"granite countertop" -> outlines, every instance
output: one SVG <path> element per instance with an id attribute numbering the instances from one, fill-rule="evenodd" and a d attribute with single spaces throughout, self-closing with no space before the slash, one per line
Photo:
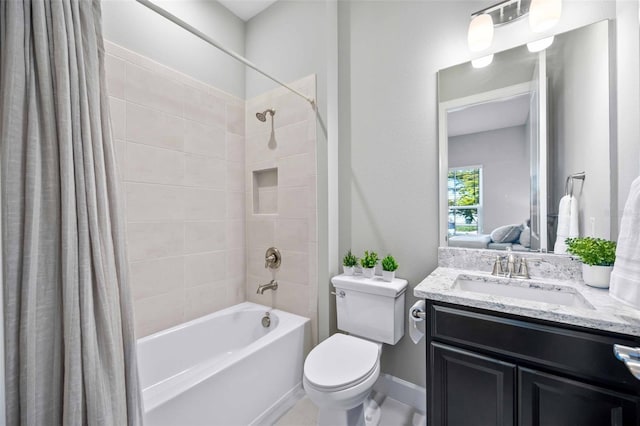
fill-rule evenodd
<path id="1" fill-rule="evenodd" d="M 492 280 L 497 279 L 486 272 L 440 266 L 424 280 L 414 288 L 414 295 L 419 298 L 456 304 L 526 317 L 550 321 L 635 336 L 640 336 L 640 311 L 612 298 L 607 289 L 592 288 L 580 281 L 564 280 L 554 280 L 549 278 L 515 279 L 497 278 L 511 285 L 523 287 L 543 287 L 547 290 L 575 292 L 579 294 L 576 298 L 591 305 L 594 309 L 589 309 L 578 306 L 566 306 L 550 303 L 534 301 L 462 290 L 454 282 L 459 275 L 466 275 L 477 281 Z"/>

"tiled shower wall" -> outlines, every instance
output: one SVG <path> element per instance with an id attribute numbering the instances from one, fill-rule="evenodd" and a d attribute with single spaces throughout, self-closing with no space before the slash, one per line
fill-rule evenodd
<path id="1" fill-rule="evenodd" d="M 246 300 L 257 302 L 311 318 L 313 341 L 317 341 L 317 285 L 316 124 L 315 113 L 306 101 L 280 88 L 245 102 L 107 41 L 106 73 L 121 185 L 124 194 L 131 285 L 133 293 L 137 336 L 141 337 Z M 273 275 L 264 268 L 264 253 L 269 246 L 279 247 L 283 256 L 282 267 Z M 315 97 L 316 77 L 310 76 L 291 85 L 311 97 Z M 268 170 L 265 187 L 254 197 L 254 173 Z M 274 278 L 279 282 L 278 291 L 257 295 L 256 288 Z M 265 123 L 258 121 L 255 113 L 274 108 L 273 133 L 270 118 Z M 262 202 L 262 207 L 254 204 L 254 199 Z"/>
<path id="2" fill-rule="evenodd" d="M 279 88 L 247 101 L 246 106 L 246 140 L 245 159 L 247 247 L 248 251 L 246 292 L 248 300 L 311 318 L 312 341 L 317 343 L 317 274 L 316 135 L 316 115 L 308 102 L 283 88 Z M 270 246 L 276 246 L 282 253 L 282 266 L 273 274 L 264 267 L 265 251 Z M 254 194 L 256 180 L 254 173 L 277 170 L 277 185 L 269 179 L 267 189 L 258 194 Z M 290 84 L 309 97 L 316 97 L 316 76 L 310 76 Z M 276 291 L 267 291 L 262 295 L 256 294 L 257 286 L 269 282 L 274 277 L 280 285 Z M 269 108 L 274 109 L 273 127 L 269 116 L 265 122 L 260 122 L 255 115 Z"/>
<path id="3" fill-rule="evenodd" d="M 133 293 L 137 335 L 141 337 L 245 300 L 245 159 L 244 130 L 245 102 L 111 43 L 106 43 L 106 71 L 112 119 L 122 191 L 125 197 L 130 278 Z"/>

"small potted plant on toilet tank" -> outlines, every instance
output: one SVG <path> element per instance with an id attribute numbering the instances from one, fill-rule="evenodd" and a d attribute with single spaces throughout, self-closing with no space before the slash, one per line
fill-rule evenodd
<path id="1" fill-rule="evenodd" d="M 585 284 L 595 287 L 602 288 L 608 288 L 611 274 L 615 260 L 616 246 L 615 242 L 599 238 L 587 237 L 581 237 L 577 238 L 569 238 L 565 240 L 567 247 L 567 252 L 578 257 L 582 262 L 582 273 Z"/>
<path id="2" fill-rule="evenodd" d="M 375 274 L 375 267 L 379 259 L 377 253 L 373 252 L 365 251 L 364 256 L 360 259 L 360 263 L 363 269 L 363 275 L 367 278 L 373 278 Z"/>
<path id="3" fill-rule="evenodd" d="M 355 267 L 356 266 L 358 262 L 358 258 L 354 255 L 352 254 L 351 250 L 349 250 L 343 259 L 343 266 L 344 274 L 350 276 L 354 275 Z"/>
<path id="4" fill-rule="evenodd" d="M 383 280 L 388 282 L 392 282 L 395 277 L 395 272 L 398 268 L 398 264 L 394 258 L 390 254 L 383 258 L 381 263 L 383 268 L 382 274 Z"/>

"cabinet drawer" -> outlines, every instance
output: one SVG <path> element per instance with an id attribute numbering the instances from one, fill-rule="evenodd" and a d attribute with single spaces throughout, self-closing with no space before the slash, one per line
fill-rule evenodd
<path id="1" fill-rule="evenodd" d="M 624 364 L 616 359 L 613 353 L 613 344 L 617 343 L 632 346 L 638 346 L 638 340 L 601 333 L 593 333 L 491 314 L 485 311 L 447 306 L 429 303 L 429 332 L 432 339 L 469 347 L 508 357 L 537 366 L 543 366 L 567 374 L 578 376 L 584 379 L 605 383 L 637 391 L 640 390 L 640 382 L 629 373 Z"/>

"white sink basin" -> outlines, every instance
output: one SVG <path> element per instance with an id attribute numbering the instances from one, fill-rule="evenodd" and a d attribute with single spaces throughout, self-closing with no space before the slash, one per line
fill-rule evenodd
<path id="1" fill-rule="evenodd" d="M 454 283 L 460 290 L 531 301 L 548 303 L 583 309 L 595 309 L 578 291 L 571 287 L 551 284 L 528 280 L 517 280 L 505 278 L 469 275 L 461 274 L 456 279 Z"/>

